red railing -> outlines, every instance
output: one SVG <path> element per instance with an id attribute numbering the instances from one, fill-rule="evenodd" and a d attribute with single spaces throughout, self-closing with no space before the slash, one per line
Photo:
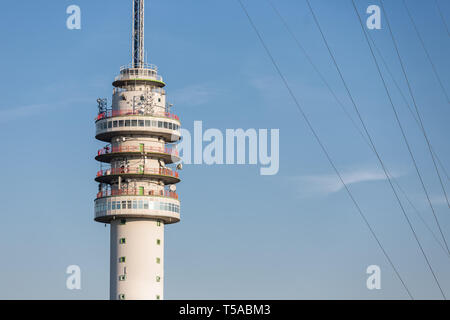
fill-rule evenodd
<path id="1" fill-rule="evenodd" d="M 122 146 L 120 147 L 106 147 L 98 150 L 98 155 L 100 156 L 101 155 L 113 153 L 135 152 L 152 153 L 160 153 L 169 154 L 174 156 L 178 156 L 178 150 L 177 150 L 173 148 L 166 147 L 162 147 L 144 146 L 144 149 L 139 146 Z"/>
<path id="2" fill-rule="evenodd" d="M 131 115 L 146 115 L 144 114 L 138 110 L 108 110 L 108 111 L 100 113 L 99 113 L 95 119 L 96 121 L 102 119 L 120 116 Z M 167 118 L 179 121 L 179 117 L 176 115 L 166 112 L 162 112 L 160 113 L 156 113 L 148 116 L 160 117 Z"/>
<path id="3" fill-rule="evenodd" d="M 110 175 L 125 174 L 150 174 L 168 176 L 177 178 L 179 177 L 179 173 L 170 169 L 164 168 L 109 168 L 111 169 L 101 170 L 97 172 L 97 177 Z"/>
<path id="4" fill-rule="evenodd" d="M 112 196 L 124 196 L 122 195 L 129 196 L 141 196 L 139 195 L 146 196 L 148 195 L 153 196 L 157 196 L 178 199 L 178 194 L 175 192 L 163 190 L 159 191 L 151 190 L 127 189 L 124 189 L 126 190 L 114 190 L 102 191 L 97 193 L 97 198 L 100 198 Z"/>

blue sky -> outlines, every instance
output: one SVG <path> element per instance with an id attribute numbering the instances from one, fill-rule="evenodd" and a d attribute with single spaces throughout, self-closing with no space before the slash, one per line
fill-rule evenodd
<path id="1" fill-rule="evenodd" d="M 305 124 L 257 39 L 237 1 L 168 1 L 146 0 L 146 47 L 150 62 L 156 64 L 167 83 L 168 95 L 185 128 L 192 129 L 194 120 L 202 120 L 204 128 L 275 128 L 280 129 L 280 172 L 273 176 L 261 176 L 256 165 L 186 165 L 181 173 L 183 180 L 178 188 L 181 200 L 182 222 L 166 227 L 165 299 L 216 299 L 239 298 L 290 299 L 404 299 L 407 295 L 334 175 L 332 169 Z M 94 177 L 99 164 L 93 159 L 97 149 L 104 146 L 94 138 L 97 97 L 111 98 L 111 83 L 120 66 L 130 62 L 131 1 L 73 1 L 6 2 L 0 11 L 1 66 L 0 134 L 3 138 L 2 224 L 0 299 L 107 299 L 109 282 L 109 230 L 93 220 L 93 202 L 97 189 Z M 439 292 L 374 156 L 283 27 L 280 21 L 265 1 L 247 0 L 245 4 L 305 110 L 415 298 L 440 298 Z M 350 1 L 312 0 L 312 4 L 383 160 L 411 199 L 435 234 L 438 230 L 397 125 Z M 441 90 L 400 1 L 384 1 L 403 57 L 429 137 L 446 168 L 450 170 L 450 151 L 448 147 L 450 108 Z M 304 1 L 280 0 L 274 2 L 348 110 L 354 112 Z M 388 75 L 389 86 L 445 234 L 450 241 L 450 216 L 424 139 Z M 433 1 L 409 0 L 408 4 L 446 88 L 450 91 L 450 41 Z M 450 259 L 408 204 L 403 202 L 444 290 L 450 297 Z M 382 29 L 370 31 L 405 94 L 407 89 L 382 15 Z M 82 290 L 67 291 L 65 268 L 74 263 L 82 269 Z M 382 290 L 366 289 L 366 267 L 373 264 L 380 265 L 382 273 Z M 82 30 L 66 29 L 66 8 L 72 4 L 80 5 L 82 14 Z M 357 6 L 363 16 L 368 6 L 379 1 L 357 0 Z M 449 25 L 450 1 L 438 0 Z M 449 180 L 444 177 L 444 183 L 450 193 Z"/>

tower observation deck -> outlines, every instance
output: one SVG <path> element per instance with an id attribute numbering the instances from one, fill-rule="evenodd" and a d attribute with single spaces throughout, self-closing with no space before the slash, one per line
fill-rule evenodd
<path id="1" fill-rule="evenodd" d="M 153 300 L 163 299 L 164 267 L 164 226 L 180 221 L 180 204 L 175 186 L 180 180 L 176 165 L 180 160 L 176 146 L 180 138 L 180 122 L 178 117 L 170 112 L 170 106 L 166 100 L 165 84 L 156 66 L 148 64 L 144 61 L 144 0 L 133 0 L 133 43 L 131 64 L 121 67 L 119 75 L 114 79 L 113 86 L 112 106 L 108 108 L 105 99 L 98 99 L 99 111 L 95 119 L 97 140 L 108 143 L 97 152 L 95 159 L 101 163 L 95 179 L 100 184 L 95 204 L 95 221 L 110 224 L 110 299 Z"/>

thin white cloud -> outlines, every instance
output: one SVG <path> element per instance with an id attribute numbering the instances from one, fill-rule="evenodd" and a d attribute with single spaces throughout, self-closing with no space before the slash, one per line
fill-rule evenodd
<path id="1" fill-rule="evenodd" d="M 208 84 L 194 84 L 174 91 L 171 95 L 171 98 L 174 103 L 178 105 L 195 106 L 207 104 L 208 102 L 212 101 L 215 96 L 221 92 L 221 91 Z"/>
<path id="2" fill-rule="evenodd" d="M 430 201 L 431 201 L 433 205 L 440 206 L 447 205 L 447 201 L 444 195 L 431 195 L 430 197 Z"/>
<path id="3" fill-rule="evenodd" d="M 319 174 L 317 175 L 307 175 L 294 178 L 299 185 L 302 195 L 306 196 L 325 195 L 335 193 L 341 191 L 344 187 L 336 174 Z M 349 185 L 366 182 L 371 182 L 387 180 L 384 172 L 380 169 L 359 169 L 351 171 L 340 172 L 345 183 Z M 396 177 L 400 176 L 397 173 L 393 174 L 391 172 L 391 176 Z"/>

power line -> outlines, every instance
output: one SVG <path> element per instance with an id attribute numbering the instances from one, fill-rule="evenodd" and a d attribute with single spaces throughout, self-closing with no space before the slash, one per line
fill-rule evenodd
<path id="1" fill-rule="evenodd" d="M 430 207 L 431 209 L 437 225 L 448 252 L 450 255 L 450 251 L 438 219 L 426 188 L 421 174 L 411 148 L 410 145 L 394 104 L 390 93 L 383 75 L 380 68 L 379 64 L 375 56 L 375 54 L 371 46 L 365 29 L 360 16 L 355 5 L 354 0 L 351 1 L 353 5 L 359 21 L 367 43 L 381 79 L 392 109 L 394 113 L 395 117 L 400 129 L 404 140 L 418 176 Z"/>
<path id="2" fill-rule="evenodd" d="M 267 1 L 281 21 L 284 26 L 287 30 L 309 62 L 321 79 L 343 111 L 352 123 L 355 128 L 364 141 L 373 152 L 373 150 L 367 138 L 361 130 L 343 104 L 337 96 L 326 79 L 315 64 L 290 27 L 277 8 L 273 4 L 270 0 Z M 419 211 L 414 205 L 404 190 L 393 176 L 388 172 L 397 187 L 401 192 L 407 200 L 410 205 L 432 235 L 434 239 L 438 242 L 439 246 L 443 249 L 446 255 L 450 256 L 448 251 L 437 238 L 437 237 L 432 230 L 428 225 L 422 216 Z M 407 105 L 414 118 L 417 120 L 414 113 L 405 99 Z M 404 96 L 399 87 L 397 87 L 402 95 L 404 98 Z M 375 46 L 373 39 L 371 39 L 374 46 Z M 392 75 L 389 69 L 388 70 L 392 77 Z M 379 54 L 381 54 L 376 47 Z M 384 63 L 385 61 L 381 55 Z M 387 69 L 387 65 L 385 64 L 385 65 Z M 420 124 L 417 122 L 418 126 Z"/>
<path id="3" fill-rule="evenodd" d="M 355 5 L 354 0 L 351 0 L 357 16 L 366 41 L 369 48 L 377 69 L 390 103 L 392 109 L 394 113 L 395 117 L 400 129 L 404 140 L 418 176 L 430 207 L 431 209 L 437 225 L 448 252 L 450 255 L 450 251 L 444 235 L 429 196 L 428 192 L 426 188 L 421 174 L 411 148 L 402 124 L 400 120 L 385 80 L 374 52 L 370 44 L 370 42 L 360 16 Z"/>
<path id="4" fill-rule="evenodd" d="M 279 67 L 261 35 L 242 2 L 242 0 L 237 0 L 248 19 L 255 32 L 282 81 L 306 123 L 309 129 L 315 138 L 338 177 L 358 211 L 361 217 L 366 225 L 391 266 L 411 299 L 413 299 L 413 297 L 394 264 L 381 243 L 359 205 L 341 175 L 335 164 L 310 121 L 300 104 Z"/>
<path id="5" fill-rule="evenodd" d="M 370 33 L 368 35 L 370 40 L 373 47 L 377 52 L 385 68 L 402 98 L 404 102 L 419 128 L 421 130 L 420 122 L 419 121 L 413 109 L 410 105 L 398 83 L 395 78 L 389 67 L 380 50 L 376 44 Z M 449 181 L 450 181 L 450 176 L 445 168 L 445 167 L 441 161 L 440 158 L 434 149 L 432 145 L 433 154 L 434 154 L 442 170 L 446 176 Z"/>
<path id="6" fill-rule="evenodd" d="M 416 24 L 408 7 L 405 1 L 406 0 L 403 0 L 403 4 L 410 19 L 421 45 L 425 52 L 428 60 L 430 63 L 433 71 L 446 98 L 448 103 L 450 104 L 450 100 L 446 90 L 440 77 L 437 71 L 435 64 L 434 64 L 428 51 L 426 48 L 425 44 Z"/>
<path id="7" fill-rule="evenodd" d="M 446 191 L 438 168 L 436 162 L 427 133 L 426 133 L 420 113 L 413 92 L 409 79 L 406 72 L 404 64 L 399 51 L 398 46 L 391 28 L 387 13 L 386 13 L 383 2 L 384 1 L 380 0 L 380 3 L 385 16 L 386 22 L 393 42 L 399 61 L 401 66 L 402 72 L 406 81 L 408 88 L 410 94 L 421 126 L 422 132 L 425 138 L 434 166 L 436 172 L 447 203 L 447 205 L 450 209 L 450 205 Z"/>
<path id="8" fill-rule="evenodd" d="M 360 121 L 367 136 L 379 161 L 387 179 L 397 201 L 400 207 L 405 219 L 411 230 L 422 254 L 445 300 L 445 295 L 441 288 L 441 287 L 432 267 L 424 251 L 415 231 L 407 214 L 394 187 L 390 177 L 387 172 L 386 168 L 375 146 L 370 134 L 360 113 L 356 103 L 345 80 L 341 71 L 334 56 L 323 32 L 318 21 L 318 20 L 310 3 L 309 0 L 306 0 L 311 13 L 324 41 L 328 51 L 343 83 L 349 97 L 352 103 Z M 354 6 L 353 0 L 352 1 Z"/>
<path id="9" fill-rule="evenodd" d="M 437 0 L 435 0 L 435 3 L 438 9 L 438 11 L 444 26 L 446 30 L 449 37 L 450 37 L 450 34 L 448 26 L 445 20 L 444 16 L 440 7 Z"/>

